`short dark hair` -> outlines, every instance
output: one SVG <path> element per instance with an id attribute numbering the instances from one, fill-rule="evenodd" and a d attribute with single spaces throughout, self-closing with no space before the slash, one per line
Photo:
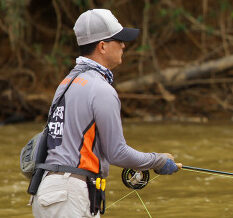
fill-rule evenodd
<path id="1" fill-rule="evenodd" d="M 79 45 L 80 50 L 80 54 L 81 56 L 90 55 L 93 53 L 96 47 L 99 42 L 100 41 L 96 42 L 95 42 L 88 44 L 80 46 Z"/>

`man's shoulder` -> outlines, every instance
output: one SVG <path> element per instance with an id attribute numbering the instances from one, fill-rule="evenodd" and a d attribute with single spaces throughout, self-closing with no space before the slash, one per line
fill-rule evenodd
<path id="1" fill-rule="evenodd" d="M 97 89 L 103 90 L 107 90 L 115 92 L 115 90 L 112 85 L 109 84 L 102 74 L 94 70 L 91 70 L 86 73 L 90 75 L 88 76 L 94 84 L 94 88 Z"/>
<path id="2" fill-rule="evenodd" d="M 111 85 L 101 76 L 102 77 L 97 78 L 97 81 L 95 83 L 95 87 L 96 91 L 105 92 L 115 94 L 117 94 L 115 88 Z"/>
<path id="3" fill-rule="evenodd" d="M 85 72 L 80 74 L 74 81 L 74 84 L 78 84 L 84 87 L 90 91 L 91 91 L 92 89 L 93 93 L 99 94 L 97 93 L 104 93 L 112 95 L 117 95 L 117 93 L 114 87 L 107 82 L 107 81 L 102 74 L 97 71 L 93 69 L 90 69 Z M 62 84 L 68 81 L 65 80 L 70 80 L 73 76 L 75 72 L 72 72 L 65 78 L 61 84 Z"/>

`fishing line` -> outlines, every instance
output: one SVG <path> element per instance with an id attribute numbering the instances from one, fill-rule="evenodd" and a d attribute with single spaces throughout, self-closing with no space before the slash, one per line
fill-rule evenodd
<path id="1" fill-rule="evenodd" d="M 136 190 L 134 190 L 130 192 L 119 199 L 108 206 L 107 205 L 106 210 L 108 209 L 119 202 L 120 201 L 124 199 L 133 193 L 136 192 L 136 193 L 144 207 L 148 214 L 150 218 L 151 218 L 151 216 L 147 208 L 146 209 L 146 205 L 144 203 Z M 154 180 L 160 176 L 161 175 L 158 175 L 156 176 L 150 180 L 149 179 L 148 183 Z"/>
<path id="2" fill-rule="evenodd" d="M 144 207 L 146 211 L 150 218 L 152 218 L 152 215 L 151 217 L 150 213 L 147 208 L 142 199 L 136 190 L 135 191 L 137 195 Z"/>
<path id="3" fill-rule="evenodd" d="M 160 176 L 161 175 L 158 175 L 156 176 L 150 180 L 149 180 L 148 184 L 149 183 Z"/>
<path id="4" fill-rule="evenodd" d="M 139 194 L 136 190 L 134 190 L 132 191 L 118 200 L 113 203 L 107 207 L 106 206 L 106 210 L 114 205 L 128 196 L 134 192 L 136 193 L 138 197 L 145 209 L 149 217 L 152 218 L 152 216 L 151 216 L 149 211 L 146 206 Z"/>
<path id="5" fill-rule="evenodd" d="M 114 205 L 128 196 L 134 192 L 136 191 L 134 190 L 132 191 L 121 198 L 116 201 L 110 205 L 106 207 L 106 210 Z"/>

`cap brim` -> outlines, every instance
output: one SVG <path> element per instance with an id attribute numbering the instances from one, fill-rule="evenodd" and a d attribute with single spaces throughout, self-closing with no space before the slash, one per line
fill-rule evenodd
<path id="1" fill-rule="evenodd" d="M 135 40 L 139 34 L 140 30 L 139 29 L 131 28 L 124 27 L 120 32 L 111 37 L 113 39 L 121 41 L 126 41 L 126 42 Z"/>

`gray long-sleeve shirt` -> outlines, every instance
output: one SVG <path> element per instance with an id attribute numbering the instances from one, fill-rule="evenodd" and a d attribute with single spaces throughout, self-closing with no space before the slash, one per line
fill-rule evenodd
<path id="1" fill-rule="evenodd" d="M 103 75 L 95 69 L 89 69 L 77 77 L 69 88 L 59 106 L 53 114 L 53 118 L 49 124 L 50 130 L 48 144 L 49 149 L 46 163 L 64 165 L 68 165 L 85 169 L 98 173 L 100 170 L 105 178 L 108 174 L 109 164 L 112 164 L 121 167 L 141 170 L 154 169 L 158 170 L 163 167 L 167 159 L 166 155 L 158 153 L 144 153 L 136 150 L 127 145 L 123 133 L 120 112 L 121 105 L 116 91 L 106 80 Z M 72 77 L 77 73 L 78 65 L 77 65 L 64 80 L 60 84 L 55 94 L 54 99 L 56 99 L 63 91 Z"/>

